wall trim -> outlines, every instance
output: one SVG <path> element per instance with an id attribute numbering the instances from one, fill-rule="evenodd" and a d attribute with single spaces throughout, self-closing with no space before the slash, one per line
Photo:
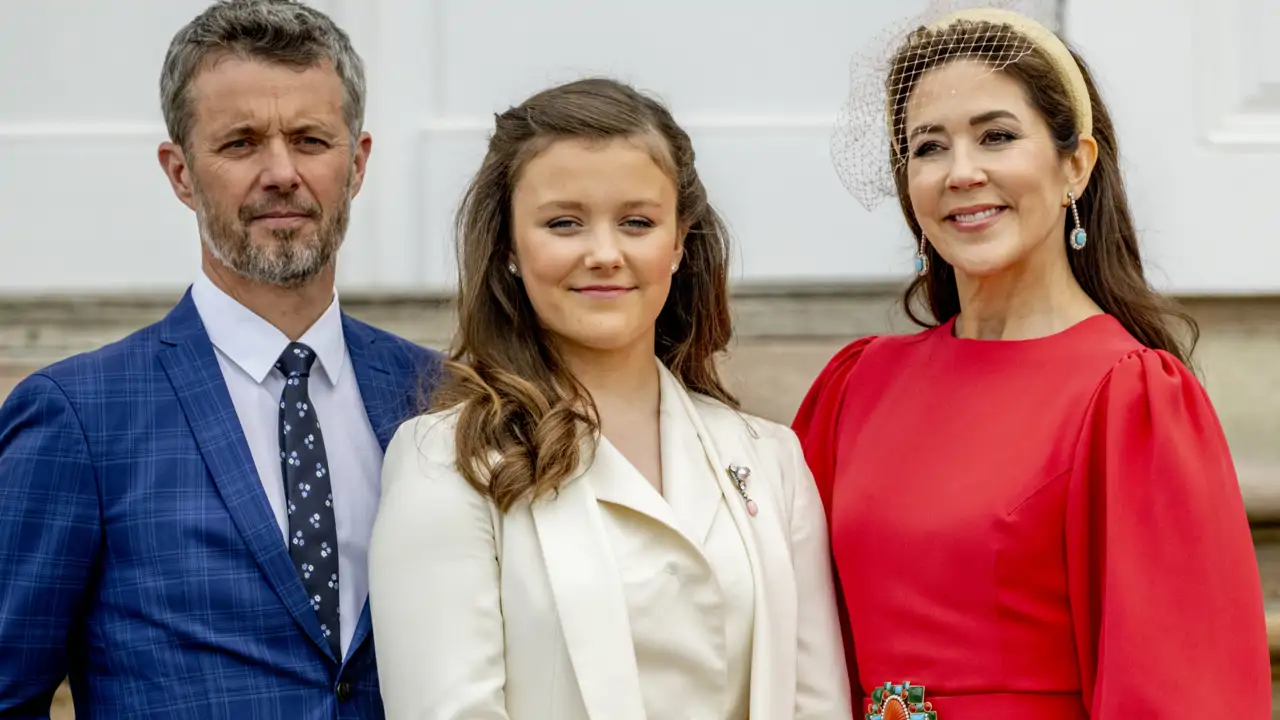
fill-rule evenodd
<path id="1" fill-rule="evenodd" d="M 735 334 L 739 341 L 781 340 L 831 340 L 885 332 L 910 332 L 913 327 L 902 312 L 899 285 L 893 284 L 751 284 L 733 288 Z M 140 294 L 0 295 L 0 360 L 38 365 L 106 344 L 163 317 L 180 297 L 181 292 Z M 343 292 L 342 304 L 350 314 L 423 343 L 439 347 L 451 338 L 453 326 L 452 295 L 447 293 L 387 293 Z M 1182 297 L 1183 305 L 1211 332 L 1274 332 L 1280 313 L 1280 295 L 1237 297 Z"/>

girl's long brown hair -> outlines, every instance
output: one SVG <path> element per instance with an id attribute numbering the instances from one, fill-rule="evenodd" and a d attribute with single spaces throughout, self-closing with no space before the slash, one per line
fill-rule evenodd
<path id="1" fill-rule="evenodd" d="M 1136 229 L 1131 215 L 1120 168 L 1116 132 L 1108 110 L 1084 61 L 1072 50 L 1088 87 L 1098 159 L 1087 187 L 1076 203 L 1088 240 L 1084 249 L 1068 251 L 1069 264 L 1078 283 L 1103 311 L 1115 317 L 1135 339 L 1148 348 L 1167 351 L 1189 367 L 1199 333 L 1197 323 L 1171 299 L 1156 292 L 1145 278 Z M 987 22 L 963 21 L 940 29 L 921 28 L 909 37 L 893 60 L 887 86 L 896 90 L 890 99 L 895 157 L 906 157 L 905 101 L 924 71 L 957 59 L 956 50 L 965 58 L 996 64 L 999 58 L 1021 53 L 1013 44 L 1025 45 L 1028 41 L 1010 33 L 1009 27 Z M 1027 54 L 1000 70 L 1021 83 L 1029 99 L 1047 123 L 1059 152 L 1068 156 L 1079 147 L 1078 125 L 1064 82 L 1041 49 L 1034 48 Z M 908 316 L 922 327 L 934 327 L 960 314 L 960 307 L 954 269 L 927 243 L 928 274 L 914 279 L 903 296 Z M 911 205 L 905 162 L 895 162 L 895 177 L 901 209 L 915 238 L 922 234 Z M 1069 213 L 1061 234 L 1064 244 L 1075 223 Z M 921 305 L 932 317 L 932 321 L 919 315 Z M 1182 325 L 1181 335 L 1173 326 Z"/>
<path id="2" fill-rule="evenodd" d="M 561 138 L 603 141 L 618 138 L 654 139 L 655 159 L 676 184 L 678 225 L 688 228 L 680 267 L 673 277 L 670 294 L 656 322 L 656 355 L 686 387 L 737 408 L 737 401 L 721 383 L 714 356 L 726 347 L 732 334 L 727 289 L 729 242 L 725 225 L 710 204 L 697 172 L 691 139 L 662 104 L 613 79 L 592 78 L 561 85 L 541 92 L 497 116 L 486 157 L 465 194 L 456 218 L 459 271 L 457 302 L 459 327 L 442 383 L 428 402 L 432 412 L 457 407 L 456 450 L 458 468 L 468 482 L 505 512 L 516 503 L 552 493 L 577 469 L 582 438 L 596 438 L 600 428 L 592 398 L 568 371 L 547 338 L 521 284 L 506 268 L 513 246 L 511 216 L 513 190 L 529 160 Z"/>

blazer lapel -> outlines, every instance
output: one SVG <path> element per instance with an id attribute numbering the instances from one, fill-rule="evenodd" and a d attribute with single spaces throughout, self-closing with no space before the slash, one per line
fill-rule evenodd
<path id="1" fill-rule="evenodd" d="M 722 500 L 721 489 L 706 476 L 716 470 L 711 466 L 680 398 L 686 396 L 686 392 L 655 358 L 660 370 L 660 392 L 659 425 L 663 491 L 660 495 L 642 474 L 606 438 L 601 437 L 591 469 L 584 479 L 592 485 L 592 490 L 599 501 L 622 506 L 643 514 L 665 525 L 685 539 L 699 554 Z"/>
<path id="2" fill-rule="evenodd" d="M 563 485 L 558 495 L 532 503 L 531 511 L 568 652 L 590 720 L 643 720 L 644 714 L 629 618 L 620 576 L 604 530 L 598 503 L 607 502 L 628 507 L 669 525 L 700 548 L 722 500 L 742 538 L 753 574 L 755 602 L 750 700 L 753 718 L 788 718 L 793 714 L 794 696 L 777 690 L 795 685 L 794 620 L 794 585 L 777 581 L 790 576 L 789 542 L 782 529 L 786 525 L 763 479 L 755 475 L 749 489 L 759 508 L 756 516 L 749 515 L 726 471 L 730 463 L 751 467 L 756 474 L 778 470 L 764 465 L 748 441 L 745 420 L 735 417 L 732 429 L 707 422 L 691 396 L 662 365 L 662 410 L 663 475 L 672 478 L 711 470 L 719 487 L 703 478 L 691 477 L 672 483 L 670 490 L 689 494 L 675 498 L 687 504 L 680 523 L 668 505 L 606 439 L 593 454 L 590 442 L 583 444 L 583 458 L 575 478 Z M 696 539 L 680 528 L 688 525 Z"/>
<path id="3" fill-rule="evenodd" d="M 234 522 L 250 552 L 289 612 L 322 652 L 332 655 L 306 593 L 294 568 L 262 486 L 213 349 L 189 292 L 162 323 L 159 359 L 182 407 L 203 459 Z"/>
<path id="4" fill-rule="evenodd" d="M 626 507 L 668 526 L 675 532 L 680 532 L 679 524 L 670 506 L 642 474 L 605 438 L 601 436 L 588 469 L 581 480 L 589 484 L 596 501 Z M 591 449 L 584 442 L 583 454 L 586 458 Z"/>
<path id="5" fill-rule="evenodd" d="M 733 413 L 731 427 L 721 426 L 725 421 L 716 416 L 710 421 L 676 379 L 663 367 L 664 379 L 679 388 L 678 398 L 708 460 L 717 471 L 715 475 L 731 516 L 742 538 L 752 570 L 755 600 L 750 698 L 751 716 L 766 719 L 791 717 L 794 711 L 794 696 L 778 693 L 775 688 L 795 688 L 795 616 L 797 608 L 794 596 L 794 584 L 781 581 L 792 576 L 788 539 L 782 530 L 787 524 L 769 491 L 762 473 L 776 472 L 778 467 L 765 465 L 747 438 L 751 435 L 745 420 Z M 730 464 L 745 466 L 753 471 L 747 490 L 759 509 L 755 516 L 748 514 L 745 504 L 726 471 Z"/>
<path id="6" fill-rule="evenodd" d="M 394 382 L 387 361 L 380 349 L 376 335 L 343 313 L 342 320 L 344 337 L 368 418 L 384 452 L 400 423 L 407 419 L 409 404 L 406 389 Z M 400 409 L 404 409 L 405 417 L 398 417 Z"/>
<path id="7" fill-rule="evenodd" d="M 367 416 L 384 453 L 400 424 L 412 414 L 414 397 L 412 390 L 397 382 L 391 371 L 395 366 L 394 359 L 387 357 L 387 344 L 378 342 L 378 337 L 364 325 L 343 314 L 342 318 L 344 338 Z M 369 602 L 366 598 L 345 657 L 349 660 L 372 632 Z"/>
<path id="8" fill-rule="evenodd" d="M 688 413 L 687 392 L 675 377 L 659 362 L 661 396 L 660 417 L 660 431 L 664 492 L 681 525 L 698 548 L 705 543 L 713 522 L 723 505 L 726 496 L 731 503 L 738 495 L 724 496 L 720 484 L 710 477 L 723 471 L 713 465 L 699 439 L 699 434 Z"/>
<path id="9" fill-rule="evenodd" d="M 534 502 L 530 508 L 570 660 L 590 720 L 645 720 L 628 612 L 620 577 L 602 524 L 594 480 L 611 471 L 593 462 L 589 443 L 584 443 L 578 476 L 566 483 L 556 496 Z"/>

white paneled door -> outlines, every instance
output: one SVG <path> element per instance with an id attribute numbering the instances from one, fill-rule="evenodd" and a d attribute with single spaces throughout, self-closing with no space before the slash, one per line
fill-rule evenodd
<path id="1" fill-rule="evenodd" d="M 1116 116 L 1127 183 L 1155 278 L 1166 287 L 1195 294 L 1277 293 L 1280 289 L 1280 65 L 1280 46 L 1274 41 L 1280 29 L 1280 1 L 1263 0 L 1069 0 L 1066 31 L 1088 59 Z"/>
<path id="2" fill-rule="evenodd" d="M 735 278 L 741 282 L 899 280 L 910 270 L 911 245 L 891 203 L 871 215 L 846 194 L 830 164 L 827 141 L 836 110 L 845 97 L 849 56 L 889 19 L 924 6 L 924 0 L 653 0 L 644 3 L 584 0 L 312 0 L 347 28 L 366 61 L 370 88 L 367 124 L 375 139 L 367 184 L 354 205 L 352 227 L 341 258 L 341 283 L 347 290 L 443 290 L 453 283 L 452 215 L 462 189 L 481 159 L 493 115 L 547 84 L 600 73 L 629 81 L 665 99 L 693 136 L 705 184 L 736 234 Z M 198 271 L 198 242 L 190 213 L 173 198 L 155 160 L 155 147 L 164 137 L 157 100 L 159 66 L 172 33 L 206 4 L 199 0 L 0 0 L 0 293 L 175 290 Z M 1280 136 L 1280 57 L 1265 38 L 1280 27 L 1280 6 L 1270 0 L 1072 0 L 1067 16 L 1069 36 L 1084 49 L 1115 108 L 1139 221 L 1166 285 L 1189 291 L 1280 291 L 1280 220 L 1268 209 Z"/>

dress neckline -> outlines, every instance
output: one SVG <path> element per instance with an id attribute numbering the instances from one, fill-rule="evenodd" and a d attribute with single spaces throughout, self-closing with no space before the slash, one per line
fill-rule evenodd
<path id="1" fill-rule="evenodd" d="M 1041 337 L 1009 340 L 997 340 L 962 338 L 955 335 L 955 326 L 959 315 L 953 317 L 937 328 L 937 332 L 944 342 L 959 347 L 978 349 L 991 349 L 997 351 L 1008 349 L 1029 348 L 1037 348 L 1076 341 L 1082 336 L 1108 328 L 1115 329 L 1119 323 L 1111 314 L 1099 313 L 1085 318 L 1055 333 Z"/>

